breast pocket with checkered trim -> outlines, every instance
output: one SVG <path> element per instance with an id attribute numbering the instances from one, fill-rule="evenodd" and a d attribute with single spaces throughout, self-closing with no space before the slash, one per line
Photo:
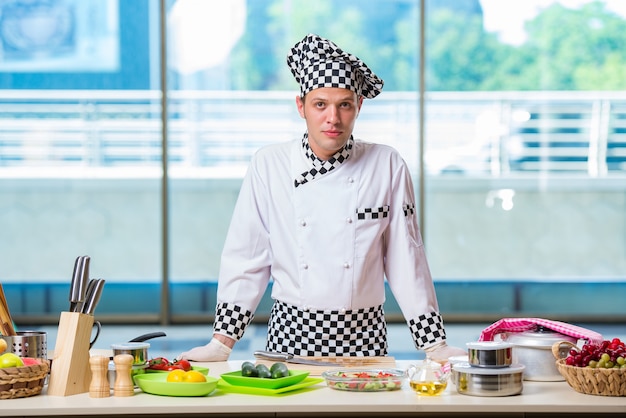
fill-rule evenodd
<path id="1" fill-rule="evenodd" d="M 357 257 L 366 257 L 370 252 L 372 247 L 381 237 L 386 228 L 389 223 L 389 214 L 390 208 L 388 204 L 383 206 L 370 208 L 358 208 L 356 211 L 357 216 L 356 229 L 356 253 Z"/>

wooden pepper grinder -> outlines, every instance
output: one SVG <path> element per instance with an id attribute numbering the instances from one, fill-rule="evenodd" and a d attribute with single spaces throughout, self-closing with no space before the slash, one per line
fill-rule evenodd
<path id="1" fill-rule="evenodd" d="M 89 360 L 91 372 L 91 380 L 89 388 L 89 396 L 93 398 L 102 398 L 110 396 L 110 385 L 108 379 L 108 368 L 109 358 L 102 356 L 92 356 Z"/>
<path id="2" fill-rule="evenodd" d="M 114 396 L 125 397 L 134 395 L 134 386 L 131 375 L 132 364 L 134 360 L 133 356 L 129 354 L 119 354 L 114 357 L 114 361 L 116 372 L 116 377 L 114 385 Z"/>

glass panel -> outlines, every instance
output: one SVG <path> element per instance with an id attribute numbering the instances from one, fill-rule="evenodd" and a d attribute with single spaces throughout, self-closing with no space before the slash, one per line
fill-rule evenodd
<path id="1" fill-rule="evenodd" d="M 626 164 L 624 125 L 626 106 L 623 45 L 626 26 L 626 10 L 622 1 L 510 1 L 486 0 L 467 2 L 428 2 L 426 49 L 427 53 L 426 164 L 426 240 L 432 269 L 443 290 L 440 299 L 445 310 L 458 313 L 486 310 L 514 314 L 538 312 L 553 316 L 577 314 L 582 303 L 587 314 L 608 316 L 622 312 L 624 297 L 605 295 L 594 304 L 582 283 L 595 284 L 598 290 L 623 284 L 626 259 L 624 236 L 624 199 Z M 492 290 L 495 281 L 513 284 L 510 292 Z M 467 286 L 477 290 L 473 299 L 467 297 Z M 454 288 L 447 281 L 464 284 Z"/>
<path id="2" fill-rule="evenodd" d="M 379 97 L 364 104 L 356 126 L 355 137 L 398 145 L 414 170 L 418 162 L 416 89 L 418 32 L 415 24 L 419 10 L 417 1 L 370 1 L 365 9 L 361 0 L 337 0 L 317 2 L 287 0 L 210 2 L 187 0 L 176 0 L 168 11 L 169 55 L 169 154 L 179 156 L 170 166 L 171 250 L 172 311 L 175 316 L 213 314 L 215 306 L 215 288 L 222 246 L 243 175 L 253 152 L 263 145 L 300 138 L 306 128 L 297 111 L 295 103 L 298 87 L 285 62 L 290 48 L 308 33 L 317 33 L 355 52 L 385 80 L 385 91 Z M 266 298 L 257 312 L 257 317 L 270 311 Z M 343 22 L 329 26 L 328 22 Z"/>
<path id="3" fill-rule="evenodd" d="M 150 30 L 158 25 L 157 2 L 104 0 L 30 1 L 1 2 L 0 115 L 0 228 L 3 238 L 0 242 L 0 276 L 12 311 L 27 318 L 47 317 L 56 321 L 60 311 L 69 309 L 69 287 L 76 257 L 88 254 L 91 258 L 89 279 L 102 278 L 107 281 L 98 310 L 98 315 L 158 314 L 158 283 L 160 279 L 160 237 L 161 117 L 158 70 L 152 62 L 159 38 L 150 38 Z M 145 296 L 154 302 L 142 307 L 135 304 L 136 295 L 123 286 L 131 281 L 150 287 Z"/>
<path id="4" fill-rule="evenodd" d="M 425 190 L 418 190 L 426 205 L 422 227 L 444 314 L 540 313 L 570 316 L 584 302 L 588 316 L 622 313 L 626 246 L 624 242 L 624 195 L 626 167 L 626 103 L 624 79 L 625 9 L 622 1 L 426 0 L 426 29 Z M 92 276 L 108 280 L 98 312 L 107 316 L 157 319 L 162 278 L 162 183 L 159 1 L 80 0 L 14 0 L 0 5 L 0 231 L 0 277 L 13 311 L 26 317 L 56 320 L 59 311 L 69 308 L 68 289 L 75 257 L 90 254 Z M 354 136 L 395 146 L 407 161 L 419 186 L 421 163 L 418 96 L 419 0 L 372 0 L 365 9 L 361 0 L 286 0 L 209 2 L 202 0 L 164 0 L 167 6 L 168 146 L 169 272 L 173 317 L 203 319 L 213 313 L 220 254 L 233 207 L 250 156 L 262 145 L 299 138 L 305 129 L 293 102 L 298 89 L 284 61 L 288 49 L 309 32 L 318 33 L 359 54 L 385 81 L 385 92 L 363 106 Z M 604 296 L 598 304 L 589 303 L 588 285 Z M 559 306 L 550 295 L 568 295 Z"/>

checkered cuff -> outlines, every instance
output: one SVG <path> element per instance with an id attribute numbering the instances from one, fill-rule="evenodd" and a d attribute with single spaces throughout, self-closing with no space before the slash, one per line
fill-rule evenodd
<path id="1" fill-rule="evenodd" d="M 415 345 L 418 349 L 422 349 L 427 346 L 446 340 L 445 329 L 444 331 L 442 316 L 437 312 L 429 312 L 431 313 L 421 315 L 416 319 L 411 319 L 408 323 L 411 334 L 414 340 Z"/>
<path id="2" fill-rule="evenodd" d="M 246 328 L 253 318 L 253 313 L 249 311 L 245 310 L 241 307 L 234 304 L 226 303 L 219 303 L 216 308 L 216 315 L 214 323 L 214 332 L 226 335 L 236 340 L 240 340 L 243 336 L 244 332 Z"/>

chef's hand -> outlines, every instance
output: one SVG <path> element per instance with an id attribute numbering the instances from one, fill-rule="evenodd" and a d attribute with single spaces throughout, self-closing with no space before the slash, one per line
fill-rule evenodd
<path id="1" fill-rule="evenodd" d="M 424 349 L 427 357 L 432 360 L 442 364 L 448 363 L 450 357 L 457 356 L 467 355 L 467 352 L 464 350 L 456 347 L 448 346 L 445 341 Z"/>
<path id="2" fill-rule="evenodd" d="M 232 350 L 232 348 L 221 342 L 214 336 L 207 345 L 196 347 L 179 355 L 176 359 L 185 359 L 191 361 L 207 362 L 224 361 L 228 360 L 228 358 Z"/>

